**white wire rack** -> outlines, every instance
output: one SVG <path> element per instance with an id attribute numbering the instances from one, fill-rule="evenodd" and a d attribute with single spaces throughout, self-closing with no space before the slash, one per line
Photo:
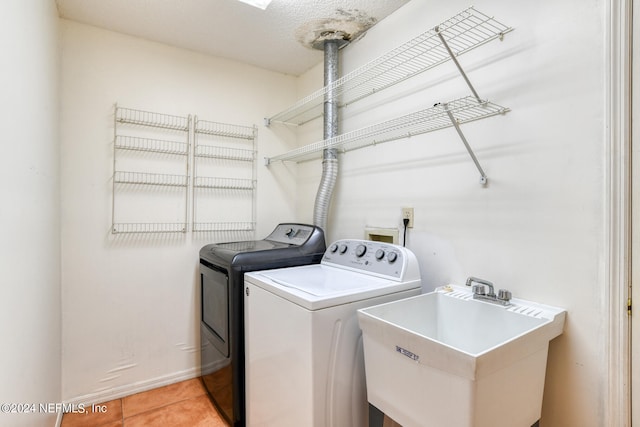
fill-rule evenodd
<path id="1" fill-rule="evenodd" d="M 459 56 L 495 39 L 501 39 L 503 35 L 514 29 L 509 27 L 471 7 L 382 56 L 347 74 L 330 85 L 319 90 L 300 100 L 289 108 L 265 120 L 266 124 L 281 123 L 300 125 L 320 116 L 322 112 L 324 99 L 331 92 L 340 99 L 340 105 L 344 106 L 385 89 L 428 70 L 453 58 L 443 43 L 445 39 L 454 56 Z"/>
<path id="2" fill-rule="evenodd" d="M 209 223 L 193 223 L 193 232 L 222 232 L 235 231 L 233 232 L 242 231 L 255 231 L 255 222 L 211 222 Z"/>
<path id="3" fill-rule="evenodd" d="M 112 234 L 127 233 L 174 233 L 179 232 L 186 233 L 187 229 L 187 223 L 114 223 L 112 227 Z"/>
<path id="4" fill-rule="evenodd" d="M 256 214 L 256 149 L 257 127 L 246 126 L 201 120 L 196 116 L 194 120 L 194 169 L 193 188 L 199 191 L 193 191 L 192 202 L 192 230 L 197 232 L 254 231 Z"/>
<path id="5" fill-rule="evenodd" d="M 191 226 L 192 231 L 219 232 L 247 232 L 255 230 L 256 148 L 257 127 L 200 120 L 191 116 L 183 117 L 121 107 L 116 104 L 114 116 L 114 137 L 112 211 L 112 233 L 186 233 Z M 172 187 L 179 188 L 178 198 L 184 193 L 183 202 L 176 198 L 176 192 L 166 190 L 162 192 L 144 188 L 149 186 Z M 138 151 L 155 153 L 168 156 L 126 156 L 122 151 Z M 196 198 L 202 199 L 199 215 L 204 218 L 196 222 Z M 176 211 L 179 217 L 167 219 L 179 222 L 163 222 L 167 215 L 175 215 Z M 141 186 L 133 193 L 126 191 L 125 186 Z M 190 205 L 193 211 L 191 221 L 187 220 Z M 150 173 L 165 170 L 172 173 Z M 230 209 L 227 203 L 232 203 L 234 207 Z M 183 215 L 179 214 L 183 203 Z M 200 172 L 198 162 L 203 168 Z"/>
<path id="6" fill-rule="evenodd" d="M 121 184 L 135 184 L 142 185 L 165 186 L 186 187 L 188 184 L 188 177 L 184 175 L 161 174 L 137 172 L 123 171 L 116 171 L 114 175 L 114 182 Z"/>
<path id="7" fill-rule="evenodd" d="M 241 179 L 218 177 L 196 177 L 194 181 L 194 188 L 201 188 L 220 189 L 229 190 L 254 190 L 254 181 L 250 179 Z"/>
<path id="8" fill-rule="evenodd" d="M 150 152 L 180 155 L 188 155 L 189 151 L 189 145 L 184 142 L 166 140 L 145 138 L 123 135 L 116 135 L 115 144 L 115 148 L 119 149 L 137 151 Z"/>
<path id="9" fill-rule="evenodd" d="M 462 124 L 507 112 L 508 108 L 487 101 L 479 102 L 473 97 L 469 96 L 441 104 L 437 104 L 433 107 L 380 123 L 342 134 L 330 139 L 307 145 L 280 155 L 265 159 L 267 164 L 277 161 L 291 161 L 300 162 L 314 159 L 320 157 L 324 149 L 334 148 L 341 152 L 345 152 L 372 145 L 430 132 L 445 128 L 455 126 L 448 113 L 452 114 L 457 124 Z"/>
<path id="10" fill-rule="evenodd" d="M 237 138 L 251 140 L 255 139 L 256 128 L 254 127 L 231 124 L 210 121 L 200 120 L 199 121 L 196 116 L 194 132 L 198 133 L 212 135 L 230 138 Z"/>
<path id="11" fill-rule="evenodd" d="M 171 233 L 187 231 L 187 215 L 189 191 L 190 136 L 193 118 L 120 107 L 116 103 L 114 114 L 114 135 L 112 205 L 112 233 Z M 166 211 L 174 212 L 176 200 L 173 196 L 158 203 L 155 190 L 146 189 L 136 192 L 136 202 L 124 190 L 123 185 L 147 187 L 154 186 L 179 188 L 183 196 L 182 203 L 184 207 L 182 218 L 174 218 L 180 222 L 165 222 L 162 213 Z M 124 155 L 125 151 L 152 152 L 157 156 L 147 156 L 143 159 Z M 150 173 L 158 169 L 159 164 L 173 172 L 184 170 L 184 174 Z M 136 209 L 131 206 L 132 201 L 146 207 L 145 203 L 154 204 L 155 208 Z M 175 140 L 167 140 L 167 135 Z"/>
<path id="12" fill-rule="evenodd" d="M 226 160 L 243 161 L 250 162 L 255 160 L 255 150 L 239 149 L 227 147 L 204 145 L 197 145 L 195 149 L 195 157 L 221 159 Z"/>
<path id="13" fill-rule="evenodd" d="M 121 123 L 145 126 L 157 128 L 171 129 L 184 131 L 188 131 L 189 127 L 189 117 L 177 116 L 127 108 L 124 108 L 116 106 L 115 117 L 116 122 Z"/>

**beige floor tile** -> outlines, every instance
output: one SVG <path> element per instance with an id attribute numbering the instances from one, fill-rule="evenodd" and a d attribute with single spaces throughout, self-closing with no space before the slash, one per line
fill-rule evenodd
<path id="1" fill-rule="evenodd" d="M 150 410 L 160 408 L 170 404 L 200 396 L 206 395 L 206 391 L 203 386 L 199 378 L 193 379 L 177 383 L 129 396 L 122 399 L 122 411 L 125 419 Z"/>
<path id="2" fill-rule="evenodd" d="M 86 412 L 84 414 L 78 413 L 70 413 L 64 414 L 61 426 L 64 427 L 111 427 L 122 426 L 122 408 L 121 399 L 118 399 L 100 404 L 107 407 L 105 412 L 92 411 L 91 405 L 85 407 Z"/>
<path id="3" fill-rule="evenodd" d="M 219 414 L 206 393 L 200 379 L 193 379 L 178 383 L 101 404 L 106 406 L 106 411 L 102 413 L 89 410 L 87 414 L 65 414 L 62 423 L 62 427 L 135 427 L 147 426 L 152 427 L 229 427 Z"/>
<path id="4" fill-rule="evenodd" d="M 220 417 L 214 408 L 207 395 L 203 395 L 148 411 L 134 416 L 125 418 L 124 423 L 124 427 L 151 427 L 160 426 L 183 427 L 226 427 L 227 425 Z"/>

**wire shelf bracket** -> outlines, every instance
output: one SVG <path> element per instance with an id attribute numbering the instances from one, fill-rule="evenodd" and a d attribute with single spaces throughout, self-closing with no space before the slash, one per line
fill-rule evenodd
<path id="1" fill-rule="evenodd" d="M 456 119 L 446 103 L 443 106 L 452 124 L 462 141 L 469 155 L 473 161 L 480 174 L 480 185 L 487 185 L 488 179 L 476 156 L 475 155 L 462 131 Z"/>
<path id="2" fill-rule="evenodd" d="M 474 96 L 479 102 L 483 102 L 482 101 L 457 59 L 456 56 L 450 47 L 443 35 L 438 26 L 437 25 L 434 29 L 446 50 L 452 60 Z"/>

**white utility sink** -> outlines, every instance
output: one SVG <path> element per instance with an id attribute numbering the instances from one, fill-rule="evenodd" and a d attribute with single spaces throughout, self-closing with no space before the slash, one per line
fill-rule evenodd
<path id="1" fill-rule="evenodd" d="M 363 334 L 368 401 L 405 427 L 417 426 L 496 427 L 530 427 L 540 418 L 549 341 L 562 333 L 566 312 L 562 309 L 516 299 L 508 307 L 476 300 L 468 287 L 446 286 L 431 293 L 359 310 L 358 315 Z"/>

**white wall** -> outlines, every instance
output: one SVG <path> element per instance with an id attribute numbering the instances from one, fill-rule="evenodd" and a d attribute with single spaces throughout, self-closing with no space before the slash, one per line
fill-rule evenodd
<path id="1" fill-rule="evenodd" d="M 197 287 L 198 250 L 205 244 L 238 237 L 234 235 L 110 235 L 113 120 L 113 105 L 175 115 L 197 114 L 200 119 L 245 125 L 258 125 L 258 159 L 292 147 L 295 141 L 293 132 L 276 134 L 262 126 L 264 116 L 278 111 L 295 100 L 295 78 L 142 40 L 62 20 L 62 104 L 61 109 L 62 161 L 61 182 L 62 200 L 63 378 L 62 396 L 65 401 L 101 401 L 197 375 L 199 370 L 199 295 Z M 295 184 L 286 171 L 270 173 L 260 161 L 258 167 L 258 226 L 256 237 L 264 237 L 277 223 L 294 219 L 295 203 Z"/>
<path id="2" fill-rule="evenodd" d="M 409 231 L 408 244 L 420 260 L 425 291 L 450 282 L 461 284 L 470 275 L 488 279 L 519 297 L 567 308 L 566 333 L 551 343 L 542 419 L 543 426 L 602 426 L 605 384 L 603 311 L 605 242 L 604 154 L 605 110 L 605 1 L 560 1 L 516 2 L 504 0 L 478 0 L 474 7 L 516 29 L 501 42 L 497 40 L 459 58 L 480 96 L 512 109 L 510 113 L 461 126 L 490 180 L 486 189 L 478 184 L 479 175 L 453 128 L 348 153 L 341 156 L 340 174 L 329 218 L 328 240 L 363 237 L 365 226 L 401 227 L 400 207 L 415 207 L 415 227 Z M 401 85 L 342 110 L 343 132 L 471 94 L 451 61 Z M 466 8 L 469 2 L 460 0 L 444 2 L 414 0 L 373 28 L 363 39 L 342 50 L 342 73 L 347 73 Z M 299 164 L 298 211 L 302 219 L 310 218 L 321 166 L 318 161 Z M 309 90 L 321 86 L 321 80 L 300 79 Z M 306 132 L 301 134 L 301 144 L 322 138 L 319 131 L 313 138 Z"/>
<path id="3" fill-rule="evenodd" d="M 37 404 L 35 413 L 8 414 L 0 413 L 0 425 L 33 426 L 52 425 L 56 419 L 56 413 L 40 413 L 38 404 L 60 402 L 61 376 L 60 274 L 59 202 L 58 67 L 58 21 L 54 1 L 9 0 L 3 3 L 3 11 L 0 15 L 0 50 L 3 56 L 0 71 L 2 102 L 0 121 L 4 153 L 0 158 L 0 220 L 4 226 L 0 241 L 0 262 L 2 297 L 0 301 L 0 330 L 3 334 L 0 355 L 0 403 Z"/>

